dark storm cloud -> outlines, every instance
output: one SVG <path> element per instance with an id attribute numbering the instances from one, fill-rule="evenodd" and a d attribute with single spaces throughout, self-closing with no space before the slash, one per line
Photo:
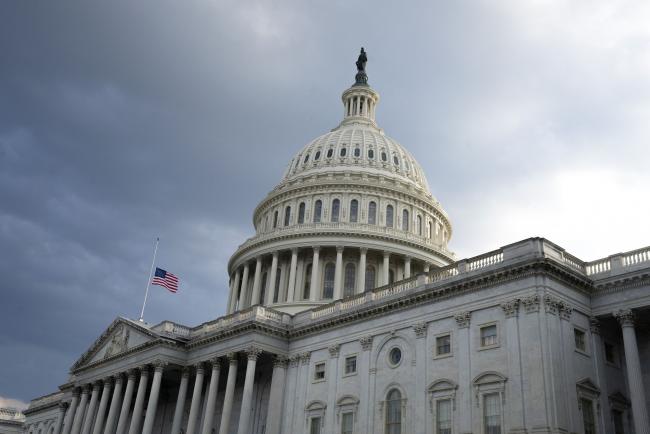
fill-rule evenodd
<path id="1" fill-rule="evenodd" d="M 251 214 L 258 202 L 277 183 L 291 156 L 310 140 L 336 126 L 341 115 L 340 94 L 353 80 L 355 55 L 362 44 L 368 50 L 370 83 L 382 94 L 378 123 L 409 149 L 422 164 L 434 194 L 448 210 L 456 229 L 452 245 L 462 258 L 532 235 L 546 235 L 588 258 L 646 244 L 650 235 L 637 217 L 648 213 L 647 205 L 634 200 L 647 183 L 649 94 L 648 8 L 632 1 L 613 9 L 604 2 L 579 2 L 572 6 L 514 2 L 420 2 L 409 5 L 369 2 L 146 1 L 3 2 L 0 8 L 0 260 L 2 303 L 0 307 L 0 341 L 4 375 L 0 377 L 0 396 L 25 400 L 54 390 L 64 381 L 67 369 L 117 315 L 138 316 L 155 236 L 161 236 L 158 264 L 181 276 L 182 290 L 174 296 L 153 288 L 146 315 L 148 322 L 172 319 L 192 326 L 222 314 L 227 294 L 226 264 L 230 254 L 252 233 Z M 595 207 L 608 225 L 626 227 L 594 237 L 599 228 L 583 211 Z"/>

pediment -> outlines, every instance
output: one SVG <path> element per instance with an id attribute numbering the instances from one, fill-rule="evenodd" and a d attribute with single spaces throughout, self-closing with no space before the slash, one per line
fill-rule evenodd
<path id="1" fill-rule="evenodd" d="M 72 368 L 73 370 L 107 359 L 112 358 L 128 351 L 133 348 L 140 346 L 156 339 L 158 337 L 145 327 L 123 318 L 117 318 L 79 359 L 75 363 Z"/>
<path id="2" fill-rule="evenodd" d="M 600 388 L 595 384 L 588 378 L 584 378 L 576 383 L 577 388 L 585 390 L 591 392 L 595 394 L 600 394 Z"/>

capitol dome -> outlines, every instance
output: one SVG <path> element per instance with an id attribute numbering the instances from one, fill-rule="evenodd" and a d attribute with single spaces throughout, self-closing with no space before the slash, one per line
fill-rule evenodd
<path id="1" fill-rule="evenodd" d="M 439 203 L 432 195 L 422 168 L 411 154 L 395 140 L 387 136 L 375 121 L 376 108 L 379 102 L 379 94 L 368 85 L 364 63 L 355 78 L 355 83 L 342 93 L 343 119 L 337 127 L 309 142 L 291 159 L 280 182 L 256 207 L 253 218 L 256 233 L 239 247 L 229 261 L 230 289 L 228 314 L 257 304 L 266 305 L 291 314 L 374 289 L 453 262 L 454 254 L 446 248 L 452 233 L 451 222 Z"/>

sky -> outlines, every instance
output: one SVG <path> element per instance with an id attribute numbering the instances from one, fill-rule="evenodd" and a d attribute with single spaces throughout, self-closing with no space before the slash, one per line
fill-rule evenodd
<path id="1" fill-rule="evenodd" d="M 454 230 L 450 246 L 459 258 L 470 257 L 531 236 L 544 236 L 586 261 L 650 245 L 650 25 L 650 2 L 643 0 L 532 0 L 386 1 L 112 0 L 107 2 L 7 0 L 0 3 L 0 359 L 0 406 L 22 407 L 32 398 L 56 391 L 67 379 L 69 368 L 117 316 L 138 318 L 156 237 L 160 236 L 157 265 L 179 275 L 182 287 L 176 295 L 152 286 L 144 320 L 154 323 L 167 319 L 193 326 L 223 315 L 227 299 L 227 261 L 238 245 L 253 234 L 252 210 L 279 181 L 286 165 L 305 143 L 337 126 L 342 117 L 341 92 L 353 83 L 359 47 L 367 49 L 369 82 L 381 95 L 376 121 L 411 152 L 423 167 L 434 195 L 450 215 Z"/>

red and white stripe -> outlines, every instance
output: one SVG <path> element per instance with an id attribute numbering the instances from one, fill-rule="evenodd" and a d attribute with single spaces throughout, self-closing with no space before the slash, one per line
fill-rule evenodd
<path id="1" fill-rule="evenodd" d="M 176 293 L 178 290 L 178 284 L 179 280 L 174 274 L 167 272 L 165 278 L 155 277 L 153 278 L 151 284 L 156 285 L 163 286 L 171 292 Z"/>

